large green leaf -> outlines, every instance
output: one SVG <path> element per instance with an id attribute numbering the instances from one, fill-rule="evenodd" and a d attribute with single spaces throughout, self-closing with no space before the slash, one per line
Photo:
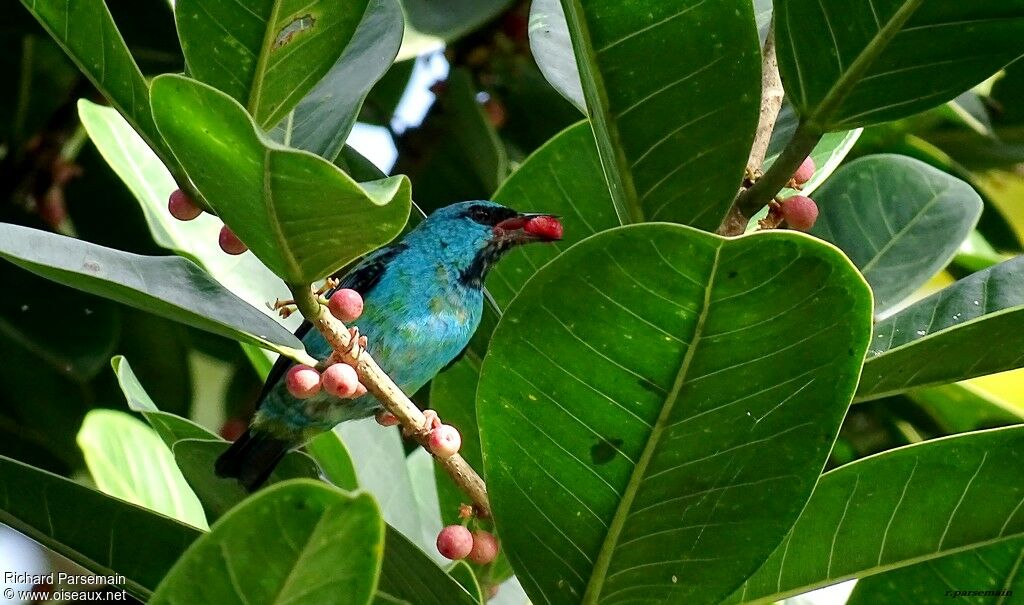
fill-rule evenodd
<path id="1" fill-rule="evenodd" d="M 564 226 L 564 236 L 561 242 L 536 246 L 525 246 L 513 251 L 493 268 L 487 282 L 488 290 L 500 306 L 506 306 L 536 271 L 571 245 L 601 231 L 619 226 L 612 201 L 602 175 L 602 170 L 592 132 L 587 122 L 582 122 L 565 130 L 531 155 L 501 186 L 493 197 L 495 201 L 523 211 L 545 212 L 559 215 Z"/>
<path id="2" fill-rule="evenodd" d="M 880 574 L 858 581 L 846 605 L 902 605 L 909 602 L 918 605 L 936 605 L 949 602 L 952 597 L 979 604 L 994 602 L 1000 605 L 1010 603 L 1014 592 L 1024 591 L 1024 577 L 1019 566 L 1024 558 L 1024 540 L 1019 539 L 966 551 Z M 946 590 L 936 590 L 941 586 Z"/>
<path id="3" fill-rule="evenodd" d="M 624 4 L 615 0 L 562 0 L 593 128 L 615 206 L 621 221 L 667 220 L 714 231 L 729 210 L 743 174 L 759 114 L 760 66 L 758 39 L 750 0 L 640 0 Z M 562 51 L 552 51 L 552 61 L 560 61 Z M 538 62 L 549 60 L 538 55 Z"/>
<path id="4" fill-rule="evenodd" d="M 351 495 L 322 483 L 298 480 L 265 489 L 239 506 L 213 526 L 210 532 L 194 542 L 168 573 L 149 602 L 154 604 L 193 603 L 214 603 L 309 604 L 332 603 L 351 605 L 370 602 L 376 587 L 384 544 L 384 525 L 374 499 L 367 494 Z"/>
<path id="5" fill-rule="evenodd" d="M 122 501 L 58 476 L 0 456 L 0 521 L 96 574 L 105 575 L 122 574 L 126 579 L 124 586 L 131 594 L 143 600 L 147 599 L 167 571 L 186 547 L 200 535 L 199 530 L 137 506 Z"/>
<path id="6" fill-rule="evenodd" d="M 331 163 L 310 153 L 281 147 L 262 134 L 237 102 L 207 85 L 179 76 L 166 75 L 156 78 L 152 85 L 153 113 L 161 133 L 195 185 L 220 216 L 268 268 L 287 281 L 300 284 L 323 278 L 365 253 L 383 245 L 399 234 L 407 219 L 411 205 L 409 181 L 404 177 L 394 177 L 360 185 Z"/>
<path id="7" fill-rule="evenodd" d="M 901 605 L 909 601 L 919 605 L 935 605 L 948 602 L 951 597 L 961 598 L 973 603 L 994 603 L 1002 605 L 1012 602 L 1014 592 L 1019 595 L 1024 588 L 1024 575 L 1020 566 L 1024 558 L 1024 540 L 1017 539 L 943 557 L 861 580 L 857 584 L 847 603 L 849 605 Z M 946 586 L 946 591 L 939 592 L 934 586 Z"/>
<path id="8" fill-rule="evenodd" d="M 956 381 L 1024 366 L 1024 333 L 1019 329 L 1024 315 L 1024 257 L 1019 257 L 969 276 L 878 323 L 865 365 L 857 396 L 859 400 L 872 399 L 918 387 Z"/>
<path id="9" fill-rule="evenodd" d="M 153 146 L 159 140 L 149 107 L 149 93 L 146 81 L 131 55 L 103 0 L 21 0 L 23 4 L 62 47 L 88 78 Z"/>
<path id="10" fill-rule="evenodd" d="M 420 33 L 441 37 L 447 40 L 453 39 L 471 31 L 497 15 L 509 4 L 512 0 L 447 0 L 441 9 L 433 0 L 403 0 L 403 4 L 410 26 Z"/>
<path id="11" fill-rule="evenodd" d="M 176 21 L 189 75 L 226 93 L 244 105 L 257 124 L 264 129 L 272 127 L 288 114 L 331 68 L 343 53 L 367 8 L 367 0 L 259 0 L 242 3 L 236 0 L 177 0 L 175 7 Z"/>
<path id="12" fill-rule="evenodd" d="M 83 452 L 91 476 L 100 490 L 108 494 L 155 511 L 197 527 L 205 529 L 207 525 L 201 504 L 175 465 L 173 455 L 153 429 L 125 413 L 113 410 L 98 409 L 87 414 L 78 435 L 77 441 Z"/>
<path id="13" fill-rule="evenodd" d="M 906 394 L 912 401 L 925 410 L 945 434 L 959 433 L 1015 424 L 1024 423 L 1024 408 L 1002 400 L 966 382 L 912 390 Z"/>
<path id="14" fill-rule="evenodd" d="M 179 439 L 214 439 L 218 436 L 191 421 L 171 413 L 160 411 L 149 395 L 141 384 L 126 358 L 122 356 L 116 356 L 110 360 L 117 380 L 131 410 L 141 413 L 146 420 L 168 447 L 172 447 Z"/>
<path id="15" fill-rule="evenodd" d="M 177 257 L 150 257 L 114 250 L 72 238 L 10 224 L 0 224 L 0 256 L 21 267 L 47 278 L 69 286 L 121 302 L 210 332 L 280 352 L 290 356 L 305 355 L 301 342 L 279 324 L 232 294 L 189 260 Z"/>
<path id="16" fill-rule="evenodd" d="M 478 409 L 485 466 L 495 515 L 506 552 L 534 602 L 608 604 L 623 598 L 715 603 L 736 588 L 781 541 L 809 497 L 851 398 L 870 335 L 871 292 L 841 252 L 801 234 L 775 232 L 728 240 L 676 225 L 634 225 L 604 232 L 577 245 L 537 273 L 507 309 L 493 337 L 480 380 Z"/>
<path id="17" fill-rule="evenodd" d="M 564 97 L 586 115 L 587 109 L 579 71 L 572 51 L 572 44 L 569 29 L 560 0 L 534 0 L 530 7 L 529 35 L 531 50 L 541 72 L 551 85 Z"/>
<path id="18" fill-rule="evenodd" d="M 160 245 L 192 259 L 232 292 L 257 309 L 264 310 L 268 302 L 291 297 L 284 283 L 252 255 L 227 256 L 219 247 L 218 235 L 223 223 L 218 217 L 204 213 L 192 221 L 184 222 L 173 218 L 167 210 L 168 195 L 179 187 L 160 159 L 115 110 L 81 99 L 78 103 L 79 116 L 92 141 L 107 162 L 136 197 L 142 210 L 154 241 Z M 274 320 L 293 330 L 302 322 L 297 313 L 286 321 L 273 313 Z"/>
<path id="19" fill-rule="evenodd" d="M 397 54 L 403 38 L 404 20 L 398 0 L 370 0 L 360 23 L 343 54 L 328 72 L 302 100 L 295 109 L 279 126 L 284 141 L 290 146 L 309 151 L 331 160 L 335 159 L 342 150 L 371 87 L 385 74 Z"/>
<path id="20" fill-rule="evenodd" d="M 859 268 L 871 286 L 875 299 L 876 313 L 883 314 L 916 290 L 949 262 L 978 221 L 983 206 L 979 195 L 965 182 L 914 159 L 895 155 L 877 155 L 859 159 L 841 168 L 815 194 L 821 213 L 811 233 L 835 244 L 842 249 Z"/>
<path id="21" fill-rule="evenodd" d="M 1024 449 L 1024 427 L 1014 427 L 933 440 L 863 459 L 825 474 L 789 536 L 764 565 L 728 601 L 766 603 L 854 577 L 862 577 L 987 544 L 1024 535 L 1024 487 L 1019 480 Z"/>
<path id="22" fill-rule="evenodd" d="M 805 121 L 822 131 L 847 129 L 906 117 L 949 100 L 982 81 L 1024 53 L 1024 40 L 1019 33 L 1024 23 L 1024 3 L 1020 0 L 981 0 L 953 3 L 940 0 L 876 0 L 852 2 L 822 2 L 818 0 L 775 0 L 779 65 L 787 93 Z"/>
<path id="23" fill-rule="evenodd" d="M 235 478 L 223 478 L 216 475 L 214 471 L 216 460 L 230 445 L 222 439 L 198 439 L 186 438 L 179 439 L 171 446 L 176 464 L 201 502 L 204 509 L 211 520 L 218 519 L 250 494 Z M 267 482 L 270 485 L 297 478 L 310 479 L 320 479 L 320 470 L 314 460 L 304 453 L 298 452 L 289 452 L 276 467 Z"/>
<path id="24" fill-rule="evenodd" d="M 477 603 L 472 596 L 456 581 L 432 561 L 423 551 L 400 532 L 388 525 L 385 542 L 385 555 L 381 570 L 377 596 L 373 603 L 380 605 L 468 605 Z"/>

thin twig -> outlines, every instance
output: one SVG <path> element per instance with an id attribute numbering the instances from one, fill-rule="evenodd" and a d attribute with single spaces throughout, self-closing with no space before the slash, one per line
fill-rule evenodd
<path id="1" fill-rule="evenodd" d="M 430 430 L 426 418 L 422 412 L 380 367 L 365 350 L 361 352 L 353 350 L 352 338 L 344 324 L 328 312 L 308 286 L 290 286 L 297 306 L 302 315 L 318 329 L 334 350 L 329 361 L 346 363 L 356 369 L 361 382 L 376 398 L 387 411 L 394 415 L 409 434 L 429 451 L 428 443 Z M 484 481 L 460 455 L 456 454 L 446 458 L 434 457 L 448 473 L 456 484 L 472 501 L 478 516 L 484 518 L 490 517 L 491 511 Z"/>
<path id="2" fill-rule="evenodd" d="M 775 22 L 772 18 L 762 52 L 762 89 L 759 121 L 747 164 L 747 175 L 756 175 L 761 173 L 763 165 L 778 116 L 783 103 L 784 91 L 778 66 L 775 38 Z M 738 204 L 735 204 L 717 232 L 722 235 L 741 235 L 745 230 L 749 217 Z M 745 192 L 741 189 L 740 196 Z"/>

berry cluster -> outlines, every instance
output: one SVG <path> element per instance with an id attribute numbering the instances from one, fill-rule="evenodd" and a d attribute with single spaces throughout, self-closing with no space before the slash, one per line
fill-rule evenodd
<path id="1" fill-rule="evenodd" d="M 168 202 L 168 211 L 175 218 L 182 221 L 192 221 L 203 213 L 203 209 L 196 204 L 188 195 L 179 189 L 171 192 Z M 240 255 L 247 251 L 248 247 L 236 236 L 232 230 L 225 225 L 221 229 L 218 240 L 221 249 L 226 253 L 232 255 Z"/>
<path id="2" fill-rule="evenodd" d="M 780 200 L 772 201 L 769 205 L 769 213 L 760 223 L 761 228 L 768 229 L 776 228 L 784 222 L 789 228 L 800 231 L 808 231 L 814 226 L 819 213 L 818 208 L 814 200 L 809 197 L 797 194 Z M 788 185 L 792 188 L 800 189 L 809 182 L 816 172 L 816 166 L 814 161 L 811 157 L 807 157 L 795 172 Z"/>
<path id="3" fill-rule="evenodd" d="M 441 555 L 451 560 L 467 559 L 476 564 L 484 565 L 492 562 L 496 557 L 499 551 L 499 543 L 493 534 L 479 529 L 471 532 L 468 528 L 462 525 L 451 525 L 442 529 L 437 538 L 436 545 L 438 550 Z"/>

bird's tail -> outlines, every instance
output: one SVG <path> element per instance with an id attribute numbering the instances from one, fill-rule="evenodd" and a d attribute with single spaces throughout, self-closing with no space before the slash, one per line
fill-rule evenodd
<path id="1" fill-rule="evenodd" d="M 250 492 L 254 491 L 265 483 L 277 465 L 291 447 L 290 442 L 250 428 L 234 442 L 215 462 L 215 473 L 222 478 L 235 478 Z"/>

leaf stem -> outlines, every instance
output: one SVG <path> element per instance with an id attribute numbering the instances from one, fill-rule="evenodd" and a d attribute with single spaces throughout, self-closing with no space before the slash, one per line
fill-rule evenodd
<path id="1" fill-rule="evenodd" d="M 361 382 L 370 393 L 374 395 L 384 408 L 398 419 L 405 432 L 430 451 L 428 445 L 430 431 L 423 413 L 379 366 L 365 350 L 356 355 L 352 348 L 352 338 L 344 324 L 328 312 L 313 293 L 309 285 L 288 284 L 299 311 L 326 339 L 334 351 L 328 361 L 347 363 L 357 370 Z M 456 484 L 473 502 L 477 515 L 482 518 L 490 517 L 491 511 L 485 483 L 476 471 L 458 454 L 443 459 L 435 456 L 435 460 L 446 470 Z"/>
<path id="2" fill-rule="evenodd" d="M 751 216 L 763 207 L 785 186 L 796 170 L 820 140 L 824 133 L 806 122 L 801 121 L 788 144 L 766 173 L 748 189 L 738 196 L 736 206 L 744 215 Z"/>

